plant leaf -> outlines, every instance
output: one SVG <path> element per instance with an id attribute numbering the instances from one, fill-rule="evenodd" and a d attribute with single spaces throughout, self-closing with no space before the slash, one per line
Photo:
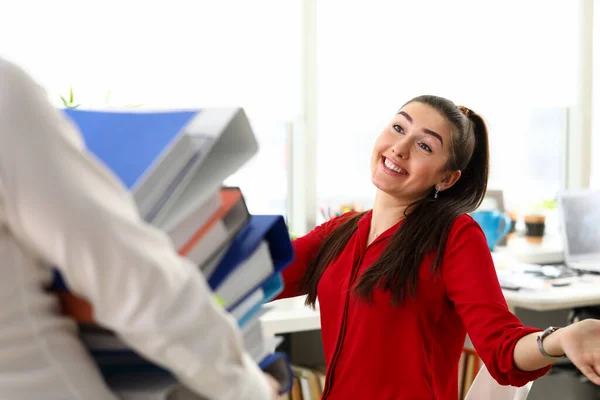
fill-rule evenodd
<path id="1" fill-rule="evenodd" d="M 61 95 L 60 97 L 64 105 L 64 106 L 68 106 L 68 103 L 66 99 Z"/>
<path id="2" fill-rule="evenodd" d="M 71 86 L 70 88 L 70 98 L 69 102 L 72 103 L 73 103 L 74 97 L 73 90 Z"/>

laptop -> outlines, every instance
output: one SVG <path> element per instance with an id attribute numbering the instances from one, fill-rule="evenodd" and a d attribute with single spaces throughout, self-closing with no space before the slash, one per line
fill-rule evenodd
<path id="1" fill-rule="evenodd" d="M 600 191 L 587 190 L 567 191 L 559 194 L 557 201 L 561 228 L 562 241 L 564 248 L 565 264 L 571 268 L 588 272 L 600 273 Z"/>

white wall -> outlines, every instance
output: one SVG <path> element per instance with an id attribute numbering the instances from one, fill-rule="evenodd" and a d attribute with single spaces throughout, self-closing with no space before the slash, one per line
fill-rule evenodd
<path id="1" fill-rule="evenodd" d="M 445 96 L 482 114 L 489 123 L 492 158 L 490 186 L 505 189 L 509 207 L 526 207 L 543 199 L 552 198 L 562 183 L 562 156 L 564 128 L 560 116 L 577 102 L 577 80 L 576 47 L 578 16 L 571 0 L 545 1 L 541 0 L 489 2 L 470 0 L 438 1 L 394 1 L 373 0 L 360 2 L 329 1 L 319 3 L 319 82 L 318 111 L 319 118 L 318 197 L 322 203 L 332 197 L 372 195 L 368 166 L 370 151 L 376 137 L 397 109 L 413 96 L 427 93 Z M 557 123 L 550 126 L 544 115 L 548 116 Z"/>
<path id="2" fill-rule="evenodd" d="M 506 189 L 509 205 L 520 206 L 551 196 L 561 181 L 561 132 L 554 123 L 547 131 L 545 112 L 554 118 L 577 102 L 577 11 L 571 0 L 482 2 L 477 0 L 431 1 L 385 0 L 354 1 L 329 0 L 316 2 L 316 77 L 316 97 L 307 99 L 317 114 L 318 153 L 305 159 L 317 163 L 317 186 L 308 191 L 318 198 L 318 205 L 350 198 L 370 200 L 373 192 L 368 173 L 369 151 L 378 133 L 398 106 L 413 96 L 427 92 L 442 95 L 479 111 L 488 119 L 493 146 L 491 186 Z M 289 121 L 296 123 L 304 118 L 302 39 L 303 0 L 139 1 L 55 0 L 51 2 L 0 0 L 0 55 L 20 63 L 42 83 L 57 106 L 72 84 L 76 101 L 92 107 L 105 107 L 104 96 L 111 89 L 110 105 L 141 104 L 147 107 L 194 107 L 237 104 L 247 109 L 261 143 L 261 154 L 229 183 L 243 185 L 253 209 L 258 212 L 285 211 L 288 166 L 286 128 Z M 600 154 L 599 134 L 595 133 L 592 180 L 600 181 L 596 154 Z M 540 151 L 546 156 L 535 158 L 534 154 Z"/>
<path id="3" fill-rule="evenodd" d="M 72 84 L 76 103 L 82 102 L 85 107 L 105 107 L 105 94 L 111 90 L 110 105 L 140 104 L 150 108 L 192 108 L 229 105 L 245 107 L 261 144 L 261 153 L 242 171 L 227 183 L 242 185 L 252 212 L 285 212 L 287 183 L 286 170 L 286 122 L 297 119 L 300 112 L 301 97 L 300 4 L 299 0 L 262 0 L 176 1 L 105 0 L 100 2 L 88 0 L 54 0 L 50 2 L 31 0 L 0 0 L 0 55 L 21 64 L 47 89 L 50 98 L 57 106 L 61 105 L 60 95 L 66 96 Z"/>

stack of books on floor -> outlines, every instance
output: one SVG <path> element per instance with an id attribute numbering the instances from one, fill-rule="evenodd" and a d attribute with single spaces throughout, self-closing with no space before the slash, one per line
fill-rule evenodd
<path id="1" fill-rule="evenodd" d="M 460 357 L 458 371 L 458 386 L 459 400 L 465 399 L 480 369 L 480 360 L 475 350 L 470 348 L 465 347 Z"/>
<path id="2" fill-rule="evenodd" d="M 143 219 L 167 233 L 179 253 L 192 261 L 206 278 L 218 300 L 236 319 L 241 329 L 245 347 L 256 362 L 280 381 L 283 392 L 292 388 L 293 374 L 285 353 L 274 353 L 280 338 L 263 336 L 259 318 L 265 311 L 264 303 L 273 299 L 283 288 L 281 272 L 292 260 L 293 252 L 286 224 L 281 215 L 250 215 L 240 188 L 223 186 L 223 181 L 248 161 L 259 148 L 245 113 L 240 108 L 191 111 L 146 112 L 116 112 L 86 111 L 69 109 L 64 112 L 80 130 L 90 153 L 114 172 L 130 191 Z M 114 332 L 96 324 L 92 306 L 68 291 L 68 287 L 57 272 L 53 287 L 60 297 L 63 310 L 79 323 L 81 336 L 106 379 L 123 398 L 166 399 L 177 393 L 178 399 L 185 399 L 186 389 L 180 386 L 167 372 L 143 358 L 122 342 Z"/>
<path id="3" fill-rule="evenodd" d="M 306 366 L 292 364 L 293 380 L 293 384 L 290 391 L 280 396 L 278 400 L 320 400 L 325 389 L 326 369 L 326 365 Z M 479 371 L 481 362 L 477 354 L 474 349 L 464 348 L 459 362 L 458 381 L 458 400 L 465 399 Z"/>
<path id="4" fill-rule="evenodd" d="M 279 397 L 279 400 L 320 400 L 324 391 L 325 385 L 325 377 L 326 367 L 322 365 L 312 367 L 296 365 L 292 365 L 293 376 L 294 375 L 292 388 L 289 392 L 284 394 Z"/>

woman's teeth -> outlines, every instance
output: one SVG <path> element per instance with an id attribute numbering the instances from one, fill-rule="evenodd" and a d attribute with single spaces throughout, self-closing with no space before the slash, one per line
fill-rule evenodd
<path id="1" fill-rule="evenodd" d="M 385 157 L 384 164 L 388 169 L 393 170 L 393 171 L 403 175 L 407 175 L 407 172 L 394 164 L 386 158 Z"/>

